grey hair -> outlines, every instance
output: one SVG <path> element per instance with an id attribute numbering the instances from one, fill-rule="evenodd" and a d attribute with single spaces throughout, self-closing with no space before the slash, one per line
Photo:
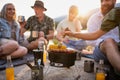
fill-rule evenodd
<path id="1" fill-rule="evenodd" d="M 0 17 L 6 19 L 6 15 L 7 7 L 8 5 L 12 5 L 15 6 L 11 3 L 6 3 L 8 4 L 5 4 L 1 10 L 1 12 Z M 16 10 L 15 12 L 15 16 L 14 14 L 13 20 L 16 20 Z"/>

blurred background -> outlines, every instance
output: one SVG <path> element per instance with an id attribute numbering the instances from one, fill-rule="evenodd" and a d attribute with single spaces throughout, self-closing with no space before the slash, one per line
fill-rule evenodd
<path id="1" fill-rule="evenodd" d="M 61 21 L 68 13 L 68 10 L 71 5 L 77 5 L 79 8 L 79 12 L 80 20 L 84 28 L 86 28 L 86 24 L 87 20 L 91 14 L 97 11 L 100 6 L 100 0 L 41 0 L 44 2 L 44 6 L 48 9 L 47 10 L 45 13 L 56 21 L 56 26 L 60 20 Z M 4 4 L 5 4 L 9 2 L 14 4 L 16 8 L 17 14 L 17 16 L 22 15 L 24 15 L 26 19 L 27 20 L 29 16 L 35 15 L 34 14 L 34 12 L 32 8 L 30 7 L 34 5 L 35 0 L 0 0 L 0 11 Z M 119 4 L 120 0 L 117 0 L 117 4 L 118 2 Z"/>

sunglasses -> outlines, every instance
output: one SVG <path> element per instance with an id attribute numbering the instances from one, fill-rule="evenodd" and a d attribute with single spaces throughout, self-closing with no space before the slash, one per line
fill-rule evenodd
<path id="1" fill-rule="evenodd" d="M 7 10 L 14 10 L 15 12 L 15 8 L 7 8 Z"/>

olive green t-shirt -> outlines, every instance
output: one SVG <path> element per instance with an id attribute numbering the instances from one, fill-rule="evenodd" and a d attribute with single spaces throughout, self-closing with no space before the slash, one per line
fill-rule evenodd
<path id="1" fill-rule="evenodd" d="M 107 14 L 105 15 L 107 16 L 105 16 L 101 25 L 101 30 L 107 32 L 118 26 L 119 28 L 119 33 L 120 31 L 120 7 L 118 7 L 113 9 Z M 119 35 L 120 37 L 120 34 Z"/>

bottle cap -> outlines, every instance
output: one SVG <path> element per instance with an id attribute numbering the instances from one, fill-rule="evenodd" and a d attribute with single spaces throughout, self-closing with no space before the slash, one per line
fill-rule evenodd
<path id="1" fill-rule="evenodd" d="M 104 60 L 100 60 L 99 63 L 100 64 L 104 64 Z"/>
<path id="2" fill-rule="evenodd" d="M 7 59 L 11 59 L 11 56 L 9 55 L 8 54 Z"/>

